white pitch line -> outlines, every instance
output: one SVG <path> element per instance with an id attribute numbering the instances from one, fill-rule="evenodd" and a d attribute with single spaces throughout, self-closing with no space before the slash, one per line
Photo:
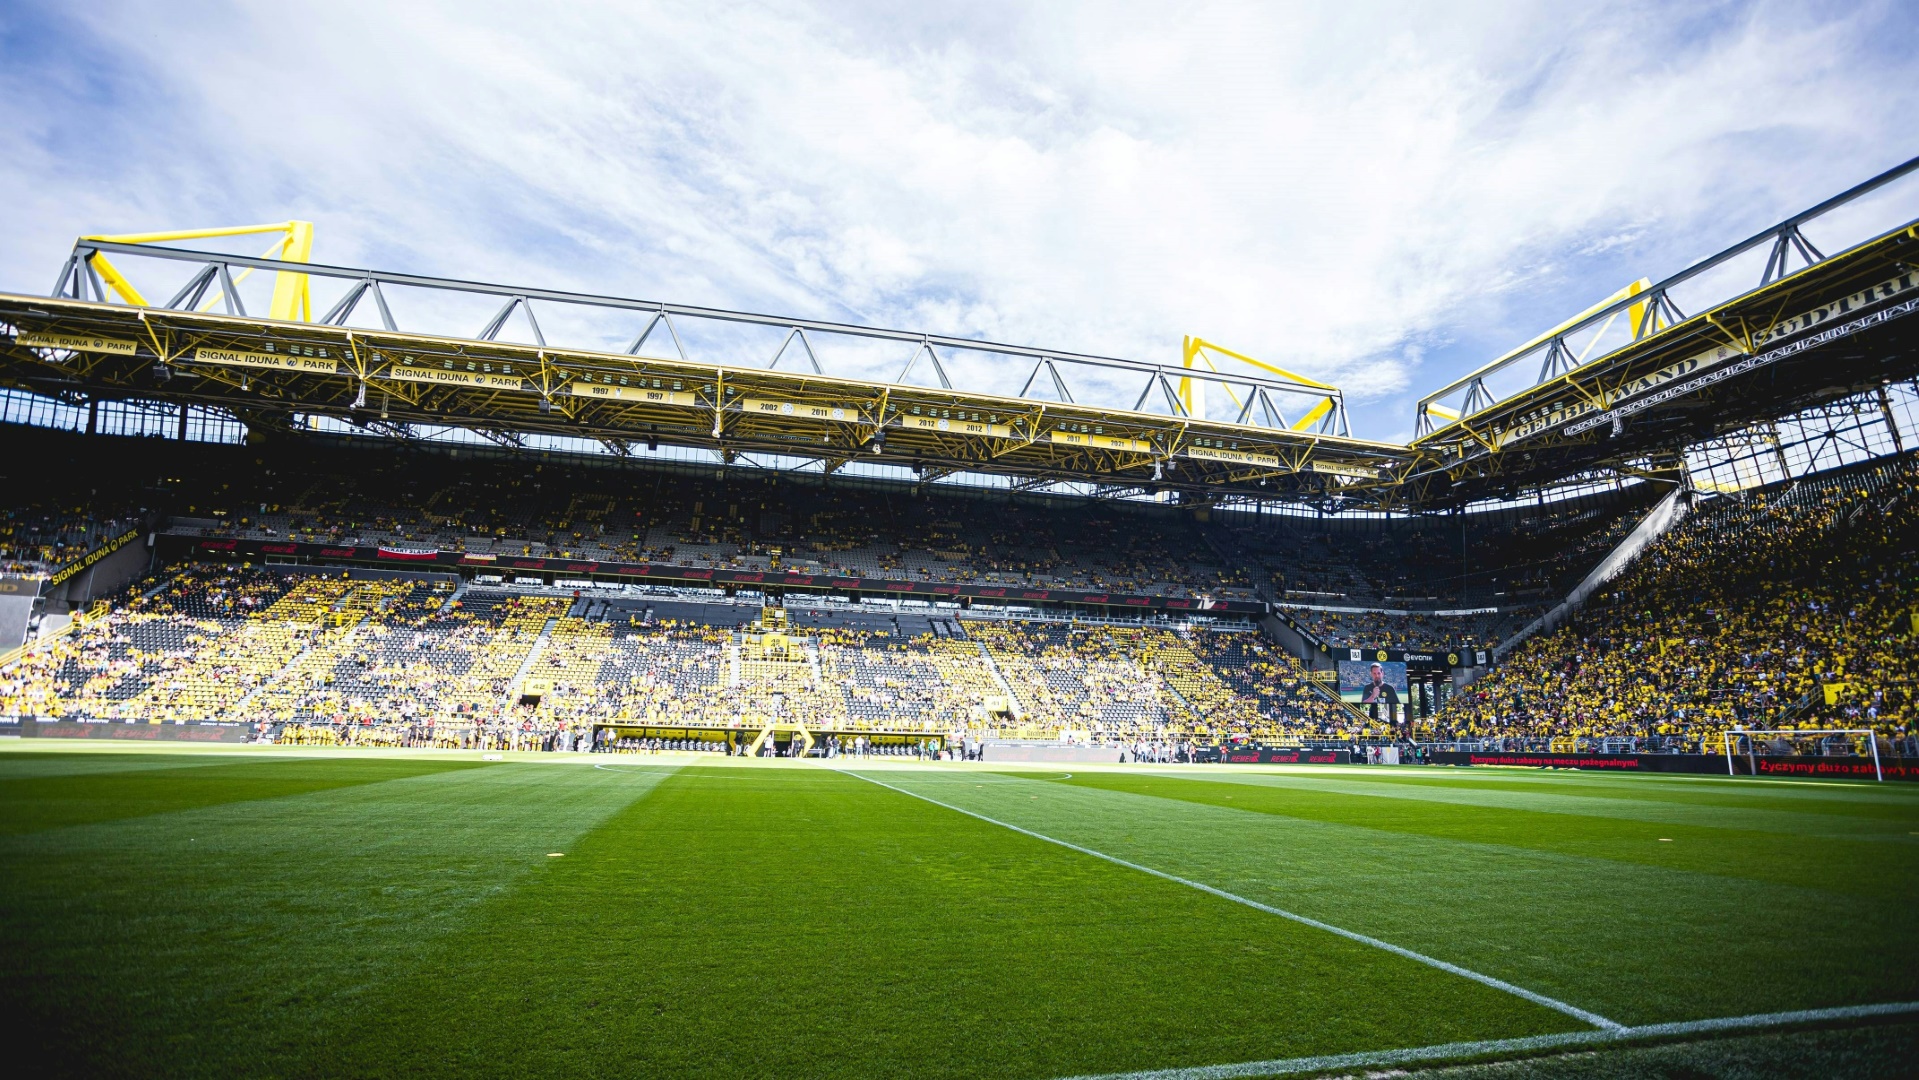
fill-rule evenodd
<path id="1" fill-rule="evenodd" d="M 1232 1080 L 1236 1078 L 1281 1076 L 1337 1069 L 1366 1068 L 1557 1049 L 1738 1030 L 1752 1030 L 1828 1021 L 1859 1019 L 1919 1012 L 1919 1001 L 1763 1014 L 1593 1031 L 1552 1034 L 1511 1039 L 1443 1044 L 1431 1046 L 1217 1065 L 1078 1076 L 1069 1080 Z"/>
<path id="2" fill-rule="evenodd" d="M 1625 1030 L 1624 1026 L 1602 1016 L 1504 981 L 1388 942 L 1268 905 L 1227 891 L 988 817 L 848 770 L 848 775 L 976 819 L 1121 866 L 1189 887 L 1232 902 L 1340 936 L 1483 984 L 1575 1018 L 1605 1031 Z"/>

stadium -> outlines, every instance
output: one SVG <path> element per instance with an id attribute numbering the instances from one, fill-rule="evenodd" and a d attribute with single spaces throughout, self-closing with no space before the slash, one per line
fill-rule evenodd
<path id="1" fill-rule="evenodd" d="M 1539 314 L 1537 336 L 1419 398 L 1409 442 L 1358 438 L 1343 390 L 1196 336 L 1171 363 L 972 337 L 320 262 L 314 222 L 79 237 L 40 290 L 0 289 L 0 791 L 7 802 L 0 989 L 17 1045 L 53 1075 L 629 1075 L 1086 1077 L 1910 1075 L 1919 1037 L 1919 701 L 1919 225 L 1916 157 L 1780 220 L 1735 223 L 1750 238 L 1577 311 Z"/>

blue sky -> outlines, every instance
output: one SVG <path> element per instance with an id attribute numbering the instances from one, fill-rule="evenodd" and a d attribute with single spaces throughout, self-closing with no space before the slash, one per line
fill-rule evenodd
<path id="1" fill-rule="evenodd" d="M 1919 10 L 1908 4 L 1341 5 L 1203 4 L 728 5 L 54 4 L 0 6 L 0 195 L 11 219 L 0 252 L 0 290 L 45 291 L 75 235 L 306 218 L 317 222 L 316 260 L 889 326 L 1177 363 L 1181 334 L 1197 334 L 1348 389 L 1357 435 L 1399 440 L 1410 435 L 1413 399 L 1643 275 L 1655 279 L 1919 151 Z M 1911 198 L 1892 202 L 1819 240 L 1829 251 L 1919 213 Z M 904 358 L 847 351 L 842 369 L 891 377 Z M 452 328 L 485 318 L 427 306 L 402 315 Z M 723 361 L 747 344 L 714 338 L 695 349 Z M 624 327 L 560 327 L 610 339 Z"/>

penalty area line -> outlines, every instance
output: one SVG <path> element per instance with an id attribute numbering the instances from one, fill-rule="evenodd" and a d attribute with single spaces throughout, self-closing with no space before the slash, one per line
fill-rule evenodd
<path id="1" fill-rule="evenodd" d="M 1784 1012 L 1495 1040 L 1251 1062 L 1079 1076 L 1069 1080 L 1232 1080 L 1236 1078 L 1281 1076 L 1340 1069 L 1365 1068 L 1538 1052 L 1734 1031 L 1758 1030 L 1843 1020 L 1855 1020 L 1919 1012 L 1919 1001 Z"/>
<path id="2" fill-rule="evenodd" d="M 1027 836 L 1200 891 L 1235 903 L 1339 936 L 1482 984 L 1572 1017 L 1604 1031 L 1613 1032 L 1626 1030 L 1623 1025 L 1602 1016 L 1510 983 L 1391 943 L 1253 900 L 1201 882 L 1195 881 L 982 815 L 858 773 L 847 770 L 848 774 L 885 788 Z"/>

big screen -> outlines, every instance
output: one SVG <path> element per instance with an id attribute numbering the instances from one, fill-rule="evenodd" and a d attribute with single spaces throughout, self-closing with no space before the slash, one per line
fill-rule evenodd
<path id="1" fill-rule="evenodd" d="M 1409 691 L 1407 665 L 1404 661 L 1342 660 L 1338 662 L 1339 693 L 1343 701 L 1356 704 L 1402 704 L 1407 702 Z"/>

